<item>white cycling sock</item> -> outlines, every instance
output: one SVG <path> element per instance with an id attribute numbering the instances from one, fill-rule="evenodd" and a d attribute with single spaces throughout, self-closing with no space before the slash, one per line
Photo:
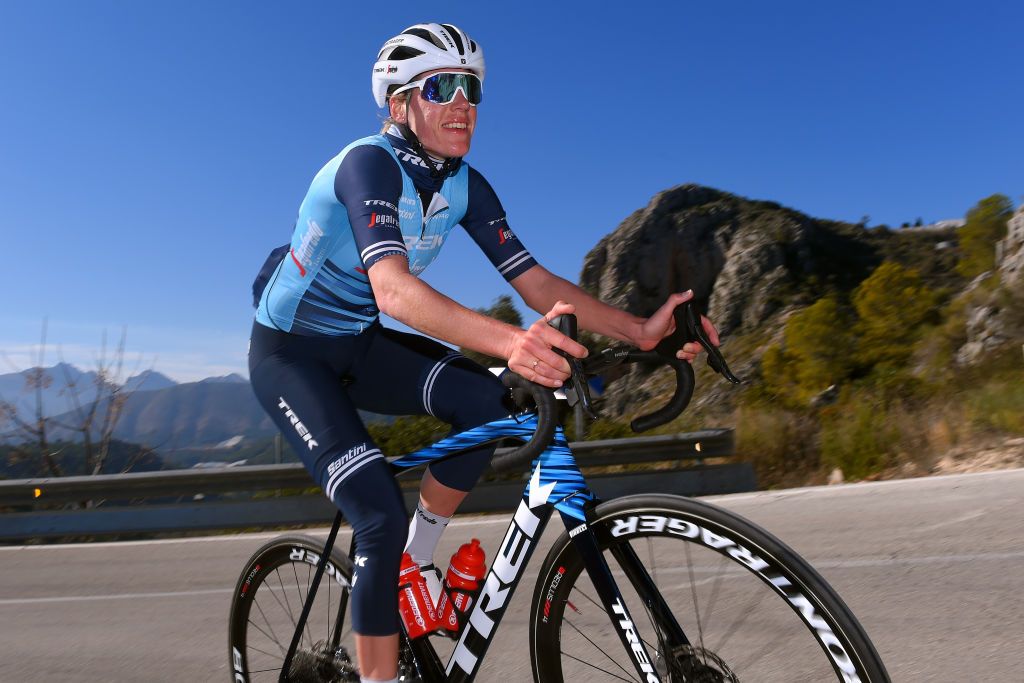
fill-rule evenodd
<path id="1" fill-rule="evenodd" d="M 360 683 L 398 683 L 398 678 L 396 677 L 391 679 L 385 680 L 371 679 L 363 677 L 360 677 Z"/>
<path id="2" fill-rule="evenodd" d="M 420 501 L 411 520 L 405 552 L 409 553 L 414 563 L 420 566 L 428 565 L 433 563 L 433 554 L 439 540 L 451 518 L 437 515 L 426 510 Z"/>

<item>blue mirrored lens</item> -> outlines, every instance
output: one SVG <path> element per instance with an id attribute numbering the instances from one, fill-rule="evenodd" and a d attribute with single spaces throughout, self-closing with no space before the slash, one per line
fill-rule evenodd
<path id="1" fill-rule="evenodd" d="M 479 104 L 482 100 L 482 84 L 480 80 L 475 74 L 459 73 L 439 73 L 426 79 L 421 90 L 422 97 L 431 102 L 439 104 L 447 104 L 454 100 L 458 90 L 462 89 L 468 102 L 474 105 Z"/>

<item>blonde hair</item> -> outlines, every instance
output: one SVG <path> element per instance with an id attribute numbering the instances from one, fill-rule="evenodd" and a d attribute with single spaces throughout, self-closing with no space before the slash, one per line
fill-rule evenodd
<path id="1" fill-rule="evenodd" d="M 383 121 L 379 134 L 385 134 L 393 125 L 397 125 L 398 122 L 393 119 L 389 114 Z M 409 94 L 413 91 L 411 90 L 407 90 L 392 96 L 389 95 L 388 99 L 389 113 L 390 111 L 390 101 L 392 97 L 397 97 L 402 99 L 408 107 Z M 396 89 L 400 86 L 392 86 L 392 88 Z"/>

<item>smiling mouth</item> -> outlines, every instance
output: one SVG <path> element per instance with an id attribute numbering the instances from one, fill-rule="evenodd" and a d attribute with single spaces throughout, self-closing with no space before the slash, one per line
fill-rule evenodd
<path id="1" fill-rule="evenodd" d="M 454 122 L 450 123 L 447 123 L 442 126 L 444 129 L 453 130 L 468 130 L 468 125 L 464 122 Z"/>

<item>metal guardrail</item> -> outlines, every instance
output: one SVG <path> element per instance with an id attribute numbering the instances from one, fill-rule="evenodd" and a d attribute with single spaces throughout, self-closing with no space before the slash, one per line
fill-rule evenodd
<path id="1" fill-rule="evenodd" d="M 282 526 L 330 522 L 336 508 L 321 494 L 280 495 L 281 490 L 307 491 L 316 487 L 301 464 L 275 465 L 0 481 L 0 509 L 10 510 L 0 513 L 0 541 L 62 537 L 85 537 Z M 572 443 L 571 447 L 582 469 L 610 466 L 674 462 L 672 469 L 587 474 L 588 484 L 597 495 L 605 499 L 640 492 L 697 495 L 753 490 L 756 484 L 750 464 L 704 465 L 704 459 L 732 456 L 734 444 L 732 429 L 711 429 L 693 433 Z M 460 508 L 460 512 L 486 512 L 513 509 L 522 491 L 523 480 L 490 480 L 486 474 Z M 418 478 L 404 477 L 399 481 L 410 510 L 416 503 Z"/>

